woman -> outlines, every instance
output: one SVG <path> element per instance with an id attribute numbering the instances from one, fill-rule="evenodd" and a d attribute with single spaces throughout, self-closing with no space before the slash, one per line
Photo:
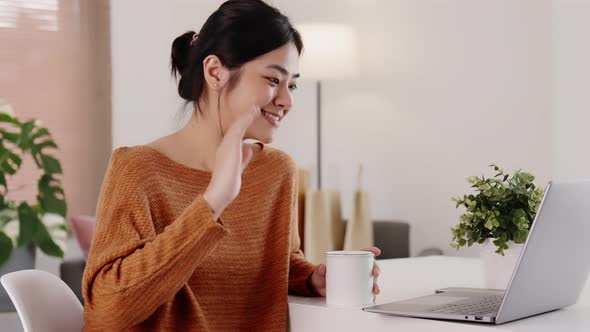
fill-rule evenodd
<path id="1" fill-rule="evenodd" d="M 316 266 L 305 260 L 300 250 L 296 224 L 296 165 L 287 154 L 263 144 L 271 142 L 285 116 L 292 109 L 302 43 L 298 33 L 281 13 L 260 0 L 226 1 L 211 15 L 198 35 L 191 31 L 177 38 L 172 45 L 172 71 L 180 76 L 178 90 L 181 97 L 195 106 L 192 118 L 180 131 L 143 146 L 119 148 L 114 152 L 103 185 L 97 209 L 97 224 L 83 280 L 86 331 L 286 330 L 288 292 L 308 296 L 325 295 L 325 265 Z M 247 144 L 244 139 L 254 139 L 262 144 Z M 373 292 L 380 292 L 376 284 Z"/>

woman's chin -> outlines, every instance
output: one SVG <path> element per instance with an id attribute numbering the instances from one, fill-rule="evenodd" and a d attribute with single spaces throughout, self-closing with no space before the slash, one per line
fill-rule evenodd
<path id="1" fill-rule="evenodd" d="M 269 144 L 273 142 L 274 140 L 274 133 L 270 132 L 266 133 L 260 134 L 257 135 L 254 135 L 253 139 L 254 139 L 264 144 Z"/>

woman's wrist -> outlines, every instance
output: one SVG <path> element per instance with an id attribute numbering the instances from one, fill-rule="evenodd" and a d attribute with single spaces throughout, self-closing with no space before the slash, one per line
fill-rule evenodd
<path id="1" fill-rule="evenodd" d="M 221 200 L 216 199 L 215 196 L 210 193 L 210 192 L 206 191 L 203 195 L 203 197 L 205 201 L 210 209 L 214 217 L 214 219 L 217 219 L 221 213 L 223 209 L 223 205 L 218 202 Z"/>

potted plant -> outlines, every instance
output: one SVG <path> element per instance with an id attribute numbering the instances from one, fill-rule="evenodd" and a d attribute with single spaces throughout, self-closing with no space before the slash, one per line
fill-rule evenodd
<path id="1" fill-rule="evenodd" d="M 64 191 L 59 176 L 62 172 L 61 164 L 55 157 L 47 153 L 58 148 L 47 128 L 43 127 L 39 121 L 33 120 L 22 122 L 16 118 L 9 104 L 0 98 L 0 275 L 10 272 L 23 269 L 34 268 L 34 249 L 38 247 L 49 256 L 63 257 L 68 229 L 65 219 L 67 208 Z M 23 157 L 29 153 L 36 165 L 43 172 L 37 182 L 38 193 L 34 205 L 26 201 L 18 202 L 8 199 L 10 177 L 18 173 L 23 161 Z M 14 310 L 11 303 L 3 289 L 0 289 L 0 311 Z"/>
<path id="2" fill-rule="evenodd" d="M 464 246 L 471 246 L 476 243 L 484 245 L 480 251 L 484 266 L 486 283 L 486 288 L 505 289 L 529 232 L 544 194 L 544 190 L 533 183 L 535 176 L 517 169 L 513 175 L 506 173 L 496 165 L 489 165 L 497 173 L 492 177 L 487 178 L 483 175 L 480 177 L 474 176 L 467 179 L 476 193 L 451 198 L 456 204 L 457 209 L 461 206 L 467 210 L 460 216 L 460 223 L 451 228 L 452 236 L 451 247 L 458 249 Z"/>

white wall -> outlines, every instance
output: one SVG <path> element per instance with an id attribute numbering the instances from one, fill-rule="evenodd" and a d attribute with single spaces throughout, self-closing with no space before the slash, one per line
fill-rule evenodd
<path id="1" fill-rule="evenodd" d="M 177 116 L 183 103 L 177 94 L 177 86 L 170 74 L 170 53 L 172 40 L 186 31 L 200 28 L 199 22 L 204 22 L 207 18 L 218 6 L 221 1 L 189 1 L 185 0 L 167 1 L 151 1 L 131 0 L 129 1 L 111 1 L 112 66 L 113 74 L 112 98 L 113 102 L 113 146 L 143 144 L 173 131 L 181 121 Z"/>
<path id="2" fill-rule="evenodd" d="M 288 15 L 294 23 L 327 22 L 351 23 L 356 27 L 360 38 L 360 58 L 363 75 L 356 81 L 324 82 L 323 109 L 325 183 L 328 188 L 342 190 L 344 215 L 348 217 L 357 164 L 362 161 L 365 169 L 365 186 L 372 196 L 372 212 L 374 219 L 406 220 L 412 227 L 411 254 L 430 246 L 440 247 L 448 254 L 475 255 L 476 250 L 455 251 L 448 246 L 450 235 L 449 227 L 457 222 L 459 214 L 448 197 L 469 190 L 465 177 L 485 172 L 489 163 L 496 162 L 511 170 L 520 167 L 537 175 L 539 184 L 546 183 L 553 172 L 552 107 L 552 9 L 550 0 L 454 0 L 371 0 L 289 1 L 272 1 Z M 222 1 L 183 1 L 151 2 L 129 0 L 112 2 L 113 106 L 113 146 L 141 144 L 165 134 L 175 127 L 174 115 L 181 102 L 170 79 L 168 66 L 170 45 L 175 37 L 189 28 L 197 28 Z M 297 96 L 298 105 L 282 129 L 276 145 L 290 152 L 301 166 L 315 169 L 315 96 L 312 82 L 304 82 Z"/>
<path id="3" fill-rule="evenodd" d="M 555 0 L 553 6 L 553 37 L 554 41 L 553 82 L 554 97 L 553 104 L 554 158 L 553 162 L 554 168 L 553 174 L 555 178 L 590 177 L 590 98 L 588 98 L 590 83 L 590 45 L 587 41 L 590 28 L 590 1 L 584 0 Z"/>

